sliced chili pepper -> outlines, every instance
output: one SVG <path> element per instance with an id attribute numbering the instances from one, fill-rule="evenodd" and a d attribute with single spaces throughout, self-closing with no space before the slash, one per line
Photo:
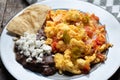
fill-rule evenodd
<path id="1" fill-rule="evenodd" d="M 68 31 L 64 31 L 63 36 L 63 40 L 65 44 L 69 44 L 70 40 L 70 37 L 68 33 L 66 32 Z"/>

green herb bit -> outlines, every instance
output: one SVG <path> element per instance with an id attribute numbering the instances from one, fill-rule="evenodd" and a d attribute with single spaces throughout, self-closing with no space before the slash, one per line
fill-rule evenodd
<path id="1" fill-rule="evenodd" d="M 68 31 L 64 31 L 63 36 L 63 40 L 65 44 L 69 44 L 70 40 L 70 37 L 68 33 L 66 32 Z"/>

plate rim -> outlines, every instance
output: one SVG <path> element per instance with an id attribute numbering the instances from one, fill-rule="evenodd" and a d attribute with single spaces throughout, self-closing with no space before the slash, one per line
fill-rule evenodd
<path id="1" fill-rule="evenodd" d="M 22 10 L 20 11 L 16 14 L 8 21 L 3 30 L 1 34 L 1 39 L 2 39 L 3 34 L 6 28 L 6 27 L 11 20 L 15 17 L 19 15 L 26 9 L 32 5 L 30 5 L 28 6 Z M 108 13 L 115 18 L 115 21 L 116 19 L 119 24 L 120 24 L 120 23 L 116 17 L 112 15 L 113 14 L 109 12 L 103 8 L 95 4 L 90 3 L 88 2 L 77 0 L 75 1 L 79 1 L 82 2 L 93 5 L 100 8 Z M 0 55 L 2 62 L 7 70 L 13 77 L 17 79 L 15 75 L 12 74 L 14 73 L 10 73 L 12 72 L 8 69 L 6 64 L 5 64 L 3 59 L 1 55 L 3 53 L 0 53 Z M 33 4 L 40 4 L 41 2 L 48 1 L 53 1 L 51 0 L 46 0 L 39 2 Z M 109 78 L 116 72 L 119 67 L 118 65 L 118 67 Z M 2 47 L 0 43 L 0 52 L 2 52 L 1 47 Z M 1 40 L 0 41 L 1 44 Z M 56 0 L 54 0 L 54 1 L 55 1 Z"/>

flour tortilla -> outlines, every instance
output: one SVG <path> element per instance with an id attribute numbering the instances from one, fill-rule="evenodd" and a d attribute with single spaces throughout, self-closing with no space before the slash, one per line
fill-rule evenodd
<path id="1" fill-rule="evenodd" d="M 38 33 L 36 32 L 41 28 L 45 21 L 46 17 L 47 14 L 50 9 L 51 8 L 45 5 L 33 4 L 35 5 L 33 5 L 29 7 L 21 14 L 13 19 L 11 20 L 13 21 L 10 21 L 7 27 L 7 29 L 8 31 L 16 34 L 21 36 L 22 34 L 23 36 L 24 32 L 34 33 Z"/>

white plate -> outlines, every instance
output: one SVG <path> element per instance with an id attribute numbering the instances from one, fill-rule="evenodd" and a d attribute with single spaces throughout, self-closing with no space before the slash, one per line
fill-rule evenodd
<path id="1" fill-rule="evenodd" d="M 70 79 L 85 80 L 106 80 L 117 70 L 120 65 L 120 46 L 120 35 L 119 37 L 120 31 L 120 25 L 118 21 L 109 13 L 103 9 L 99 7 L 86 2 L 75 0 L 47 0 L 43 1 L 36 4 L 45 4 L 52 7 L 54 9 L 62 8 L 69 9 L 77 9 L 84 12 L 95 13 L 95 15 L 99 16 L 100 20 L 101 23 L 106 25 L 106 30 L 107 30 L 110 43 L 112 43 L 114 46 L 111 48 L 109 50 L 107 57 L 108 57 L 104 64 L 103 64 L 100 66 L 95 70 L 91 72 L 87 75 L 80 76 L 74 77 L 69 77 L 65 78 L 64 77 L 60 78 L 60 76 L 50 77 L 44 77 L 39 74 L 37 74 L 28 70 L 23 68 L 20 64 L 16 62 L 15 57 L 15 52 L 14 54 L 13 49 L 14 43 L 13 45 L 12 37 L 7 34 L 7 32 L 6 28 L 4 29 L 2 34 L 1 37 L 1 58 L 3 62 L 3 63 L 7 69 L 16 79 L 21 80 L 43 80 L 52 78 L 62 80 L 63 78 L 66 79 Z M 21 10 L 21 12 L 16 15 L 18 15 L 22 12 Z"/>

